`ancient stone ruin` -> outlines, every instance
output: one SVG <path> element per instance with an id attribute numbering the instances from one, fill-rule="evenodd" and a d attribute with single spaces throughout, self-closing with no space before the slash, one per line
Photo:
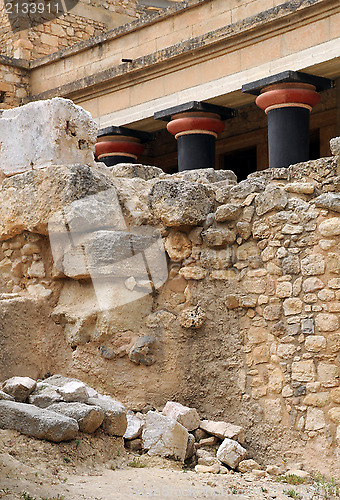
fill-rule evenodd
<path id="1" fill-rule="evenodd" d="M 205 169 L 166 174 L 159 168 L 141 165 L 121 164 L 110 168 L 93 160 L 96 126 L 89 114 L 66 99 L 51 99 L 3 112 L 0 119 L 0 167 L 2 182 L 0 193 L 0 329 L 0 380 L 16 376 L 42 379 L 57 374 L 77 379 L 124 404 L 129 411 L 151 410 L 147 417 L 157 427 L 171 410 L 159 414 L 169 400 L 197 410 L 201 421 L 227 422 L 245 429 L 241 444 L 253 460 L 265 465 L 279 456 L 332 475 L 339 471 L 340 435 L 340 251 L 340 138 L 331 140 L 332 157 L 253 173 L 240 183 L 231 171 Z M 210 459 L 199 464 L 210 467 L 220 463 Z M 217 456 L 222 459 L 228 451 L 227 442 Z M 144 440 L 152 448 L 152 435 Z"/>

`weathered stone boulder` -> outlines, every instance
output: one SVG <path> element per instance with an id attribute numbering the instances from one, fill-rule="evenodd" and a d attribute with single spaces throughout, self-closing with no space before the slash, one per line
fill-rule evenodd
<path id="1" fill-rule="evenodd" d="M 54 98 L 30 103 L 20 107 L 4 111 L 0 118 L 0 135 L 1 139 L 0 158 L 0 170 L 7 176 L 30 170 L 37 169 L 53 165 L 66 165 L 81 164 L 94 165 L 94 147 L 96 140 L 97 126 L 89 113 L 79 106 L 75 105 L 72 101 L 61 98 Z"/>
<path id="2" fill-rule="evenodd" d="M 149 411 L 147 414 L 142 436 L 144 449 L 148 450 L 148 455 L 158 455 L 164 457 L 171 457 L 183 461 L 185 459 L 189 435 L 187 430 L 180 424 L 176 421 L 157 412 Z"/>
<path id="3" fill-rule="evenodd" d="M 1 400 L 0 403 L 0 428 L 5 429 L 17 430 L 23 434 L 40 439 L 44 439 L 55 442 L 67 441 L 75 438 L 79 429 L 77 421 L 73 419 L 57 413 L 28 404 Z"/>
<path id="4" fill-rule="evenodd" d="M 203 325 L 206 319 L 206 314 L 204 310 L 199 305 L 193 307 L 187 308 L 181 312 L 181 325 L 185 328 L 194 328 L 198 329 Z"/>
<path id="5" fill-rule="evenodd" d="M 241 461 L 245 459 L 247 452 L 247 450 L 242 447 L 238 442 L 231 439 L 226 438 L 222 443 L 217 451 L 217 458 L 223 463 L 234 469 L 236 468 Z"/>
<path id="6" fill-rule="evenodd" d="M 78 423 L 80 431 L 86 433 L 94 433 L 97 429 L 102 423 L 104 419 L 104 411 L 98 406 L 92 406 L 85 404 L 77 402 L 59 402 L 61 403 L 56 403 L 48 407 L 48 411 L 53 411 L 59 413 L 76 420 Z"/>
<path id="7" fill-rule="evenodd" d="M 316 207 L 325 208 L 329 210 L 331 210 L 335 212 L 340 212 L 340 194 L 338 193 L 332 193 L 328 192 L 330 193 L 325 193 L 321 195 L 312 201 L 315 203 Z"/>
<path id="8" fill-rule="evenodd" d="M 99 406 L 104 412 L 104 419 L 102 425 L 104 432 L 110 435 L 117 436 L 122 436 L 125 434 L 127 427 L 127 418 L 126 411 L 123 405 L 119 402 L 114 400 L 108 396 L 99 396 L 95 398 L 89 398 L 88 402 L 90 405 Z"/>
<path id="9" fill-rule="evenodd" d="M 202 420 L 200 424 L 200 428 L 206 432 L 221 439 L 229 438 L 237 441 L 242 444 L 245 440 L 245 433 L 244 429 L 240 426 L 221 421 Z"/>
<path id="10" fill-rule="evenodd" d="M 192 431 L 196 429 L 200 426 L 200 418 L 198 413 L 196 409 L 188 407 L 176 402 L 168 401 L 165 406 L 162 412 L 164 415 L 177 421 L 182 425 L 189 431 Z"/>
<path id="11" fill-rule="evenodd" d="M 57 390 L 62 397 L 63 400 L 67 402 L 75 402 L 86 403 L 88 400 L 88 394 L 86 386 L 84 383 L 77 381 L 68 382 Z"/>
<path id="12" fill-rule="evenodd" d="M 45 382 L 38 382 L 36 388 L 32 394 L 28 397 L 29 403 L 41 408 L 48 408 L 51 404 L 63 401 L 63 398 L 58 390 L 59 388 L 51 385 Z"/>
<path id="13" fill-rule="evenodd" d="M 16 399 L 12 396 L 8 394 L 1 390 L 0 391 L 0 400 L 16 401 L 14 400 Z"/>
<path id="14" fill-rule="evenodd" d="M 123 437 L 127 440 L 132 440 L 136 439 L 140 437 L 142 433 L 143 423 L 143 421 L 135 415 L 129 414 L 127 414 L 127 427 Z"/>
<path id="15" fill-rule="evenodd" d="M 57 212 L 76 200 L 107 190 L 114 189 L 113 184 L 106 170 L 100 166 L 92 167 L 85 165 L 78 164 L 66 166 L 56 166 L 30 171 L 5 179 L 0 190 L 0 240 L 7 239 L 26 230 L 46 235 L 48 234 L 48 225 Z"/>
<path id="16" fill-rule="evenodd" d="M 162 169 L 157 167 L 139 164 L 122 163 L 109 168 L 112 176 L 116 177 L 120 177 L 132 179 L 133 178 L 139 178 L 147 181 L 151 179 L 166 175 Z"/>
<path id="17" fill-rule="evenodd" d="M 13 377 L 3 382 L 3 388 L 4 392 L 12 396 L 16 401 L 20 402 L 24 402 L 28 397 L 32 393 L 36 386 L 36 381 L 28 377 Z"/>
<path id="18" fill-rule="evenodd" d="M 205 220 L 208 214 L 213 211 L 214 201 L 214 195 L 212 189 L 207 186 L 202 184 L 183 181 L 167 180 L 160 180 L 154 184 L 148 198 L 148 204 L 151 212 L 155 218 L 161 220 L 165 225 L 170 226 L 195 225 L 200 223 Z"/>
<path id="19" fill-rule="evenodd" d="M 252 459 L 247 459 L 249 460 L 243 460 L 239 463 L 238 467 L 238 471 L 242 473 L 251 472 L 254 470 L 259 470 L 262 468 L 261 467 L 257 462 Z"/>

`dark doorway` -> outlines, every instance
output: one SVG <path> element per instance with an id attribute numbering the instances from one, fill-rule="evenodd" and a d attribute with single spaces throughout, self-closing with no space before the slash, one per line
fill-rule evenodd
<path id="1" fill-rule="evenodd" d="M 241 149 L 230 152 L 223 155 L 223 168 L 228 170 L 232 170 L 237 176 L 239 182 L 242 180 L 246 179 L 249 174 L 257 170 L 257 153 L 256 146 L 253 147 Z"/>

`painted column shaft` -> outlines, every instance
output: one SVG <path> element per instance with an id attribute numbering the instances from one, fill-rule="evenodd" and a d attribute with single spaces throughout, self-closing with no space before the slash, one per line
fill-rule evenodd
<path id="1" fill-rule="evenodd" d="M 270 85 L 262 89 L 260 94 L 256 100 L 256 104 L 268 114 L 268 136 L 269 158 L 269 168 L 276 168 L 287 167 L 290 165 L 309 160 L 309 128 L 310 112 L 313 106 L 317 104 L 320 100 L 320 96 L 316 91 L 313 85 L 301 83 L 293 83 L 287 82 Z"/>

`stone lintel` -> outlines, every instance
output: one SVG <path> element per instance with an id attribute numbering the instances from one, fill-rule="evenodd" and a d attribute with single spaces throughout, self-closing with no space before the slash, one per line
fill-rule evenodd
<path id="1" fill-rule="evenodd" d="M 242 86 L 242 92 L 258 96 L 263 88 L 273 84 L 289 82 L 304 83 L 310 84 L 315 86 L 318 92 L 329 89 L 334 86 L 334 82 L 327 78 L 321 77 L 306 73 L 297 71 L 288 70 L 250 83 L 248 83 Z"/>
<path id="2" fill-rule="evenodd" d="M 189 112 L 195 112 L 199 111 L 216 114 L 220 115 L 221 119 L 224 120 L 236 116 L 236 110 L 226 107 L 198 101 L 191 101 L 186 103 L 159 111 L 154 114 L 154 118 L 159 120 L 166 121 L 170 121 L 172 116 L 180 113 Z"/>

